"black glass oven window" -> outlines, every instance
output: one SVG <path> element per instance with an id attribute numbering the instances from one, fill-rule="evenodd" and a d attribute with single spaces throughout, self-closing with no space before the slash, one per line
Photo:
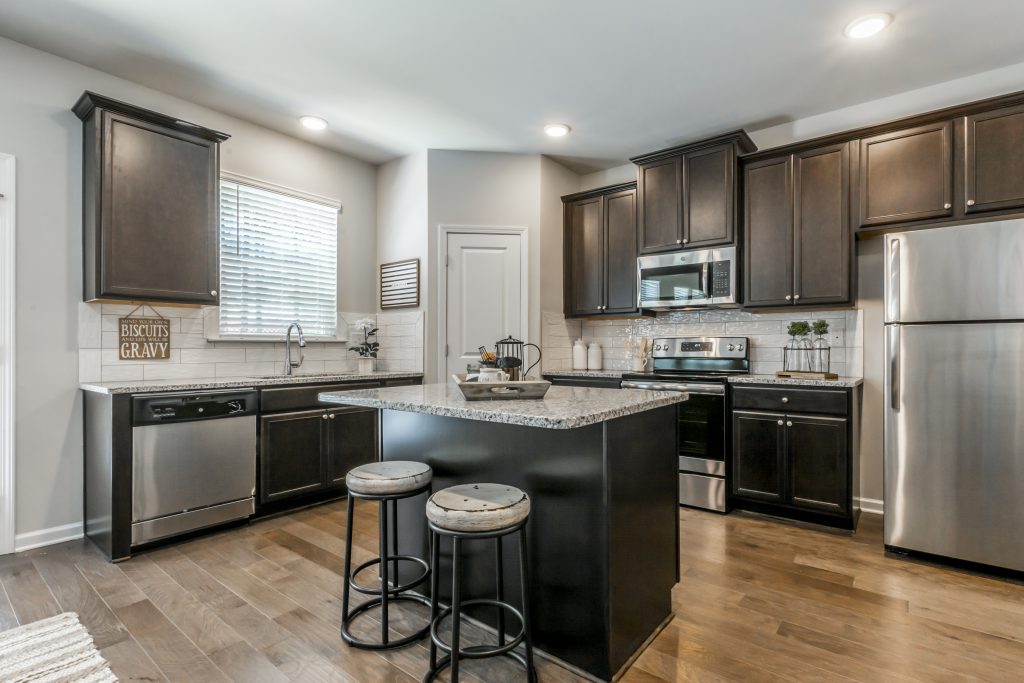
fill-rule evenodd
<path id="1" fill-rule="evenodd" d="M 689 400 L 678 405 L 678 433 L 679 455 L 725 461 L 725 402 L 723 396 L 691 394 Z"/>

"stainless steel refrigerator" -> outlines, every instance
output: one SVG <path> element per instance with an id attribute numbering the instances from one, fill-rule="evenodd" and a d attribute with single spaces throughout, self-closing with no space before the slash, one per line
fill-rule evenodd
<path id="1" fill-rule="evenodd" d="M 885 236 L 885 500 L 884 541 L 886 546 L 1024 571 L 1024 219 L 926 230 Z"/>

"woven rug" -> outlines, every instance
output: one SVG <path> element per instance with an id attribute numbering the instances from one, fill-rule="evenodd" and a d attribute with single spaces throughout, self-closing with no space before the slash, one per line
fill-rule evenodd
<path id="1" fill-rule="evenodd" d="M 5 683 L 105 683 L 117 681 L 106 662 L 97 650 L 89 633 L 80 623 L 77 614 L 69 612 L 0 633 L 0 682 Z"/>

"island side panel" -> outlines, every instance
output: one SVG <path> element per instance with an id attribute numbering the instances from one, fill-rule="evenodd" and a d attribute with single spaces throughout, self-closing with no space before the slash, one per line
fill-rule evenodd
<path id="1" fill-rule="evenodd" d="M 382 459 L 424 461 L 434 469 L 433 491 L 460 483 L 487 482 L 506 483 L 523 489 L 531 497 L 532 509 L 528 528 L 533 636 L 537 647 L 604 680 L 609 680 L 609 615 L 607 520 L 603 422 L 572 430 L 545 429 L 389 410 L 382 410 Z M 494 596 L 494 542 L 482 541 L 464 545 L 463 593 L 473 597 Z M 424 495 L 399 504 L 399 553 L 427 557 Z M 504 547 L 505 599 L 519 607 L 518 562 L 515 541 L 506 540 Z M 450 599 L 450 542 L 443 543 L 441 557 L 441 601 Z M 493 610 L 479 610 L 471 616 L 493 624 Z M 402 575 L 411 577 L 411 568 Z"/>
<path id="2" fill-rule="evenodd" d="M 627 662 L 644 642 L 672 614 L 671 591 L 677 582 L 679 563 L 678 544 L 678 467 L 676 441 L 677 407 L 669 406 L 606 422 L 606 460 L 609 508 L 610 624 L 610 670 L 614 674 Z"/>

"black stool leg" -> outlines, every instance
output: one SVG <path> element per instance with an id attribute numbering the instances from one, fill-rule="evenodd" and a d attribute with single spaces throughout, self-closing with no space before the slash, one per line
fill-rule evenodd
<path id="1" fill-rule="evenodd" d="M 343 578 L 342 630 L 344 630 L 344 625 L 349 617 L 351 566 L 352 537 L 353 527 L 354 498 L 349 494 L 347 497 L 347 510 L 346 529 L 345 552 Z"/>
<path id="2" fill-rule="evenodd" d="M 430 532 L 431 552 L 431 595 L 430 618 L 431 624 L 435 624 L 439 608 L 439 554 L 440 536 L 432 531 Z M 430 670 L 433 671 L 437 665 L 437 646 L 432 636 L 430 639 Z"/>
<path id="3" fill-rule="evenodd" d="M 453 541 L 452 570 L 453 574 L 452 609 L 452 631 L 451 648 L 450 679 L 451 683 L 459 683 L 459 655 L 460 649 L 461 583 L 460 571 L 461 567 L 460 554 L 461 549 L 459 536 L 454 536 Z"/>
<path id="4" fill-rule="evenodd" d="M 503 579 L 503 566 L 502 547 L 503 537 L 495 537 L 496 587 L 497 585 L 496 598 L 499 602 L 504 602 Z M 497 612 L 498 645 L 501 646 L 505 644 L 505 610 L 498 606 Z"/>
<path id="5" fill-rule="evenodd" d="M 391 536 L 393 553 L 392 556 L 394 557 L 391 578 L 396 586 L 401 585 L 399 578 L 399 562 L 397 558 L 399 553 L 398 546 L 398 499 L 394 499 L 392 503 L 391 524 Z"/>
<path id="6" fill-rule="evenodd" d="M 536 680 L 536 672 L 534 666 L 530 620 L 530 609 L 527 549 L 526 534 L 525 526 L 518 531 L 519 541 L 522 608 L 526 666 L 528 680 L 532 682 Z"/>
<path id="7" fill-rule="evenodd" d="M 389 590 L 388 541 L 388 526 L 387 501 L 383 499 L 380 503 L 380 537 L 379 541 L 380 553 L 381 608 L 382 642 L 386 647 L 389 643 L 389 624 L 388 614 Z"/>

